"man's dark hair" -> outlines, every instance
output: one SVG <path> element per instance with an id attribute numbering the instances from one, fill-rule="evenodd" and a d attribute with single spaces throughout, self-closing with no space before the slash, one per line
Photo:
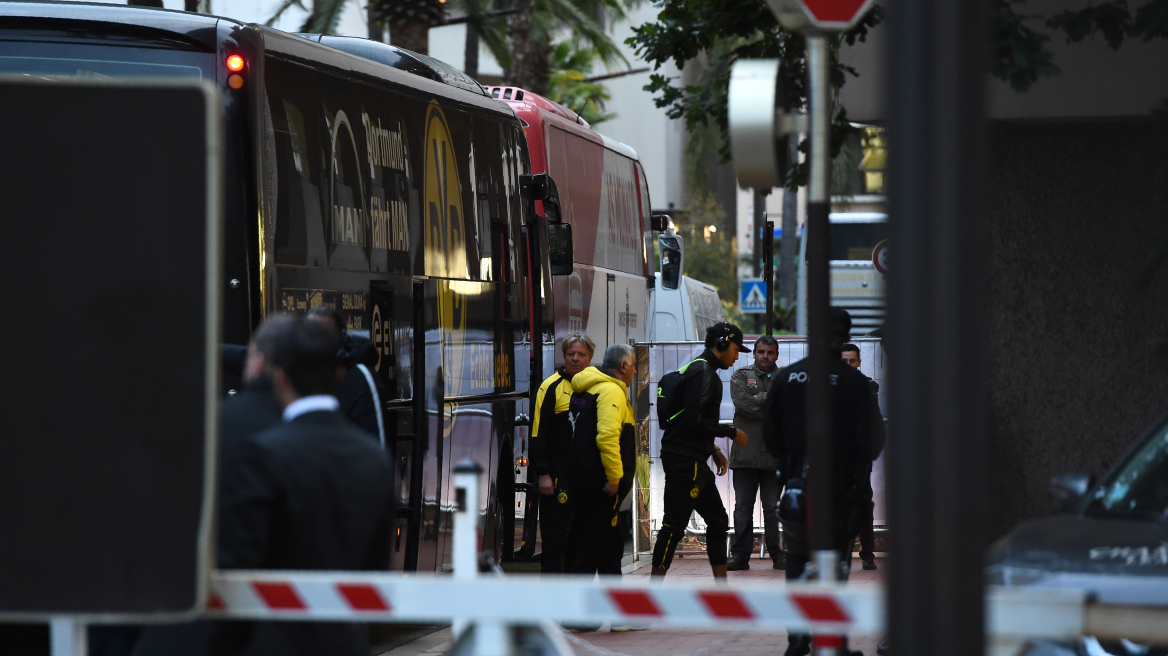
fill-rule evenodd
<path id="1" fill-rule="evenodd" d="M 763 335 L 758 338 L 755 343 L 755 349 L 759 346 L 775 346 L 777 350 L 777 340 L 773 336 L 767 335 Z"/>
<path id="2" fill-rule="evenodd" d="M 849 342 L 842 347 L 841 352 L 855 352 L 859 358 L 860 350 L 858 346 Z"/>
<path id="3" fill-rule="evenodd" d="M 318 305 L 309 308 L 305 314 L 306 318 L 318 320 L 321 319 L 326 319 L 332 322 L 337 333 L 338 340 L 345 331 L 346 323 L 341 313 L 335 307 L 326 305 Z"/>
<path id="4" fill-rule="evenodd" d="M 338 338 L 334 329 L 318 321 L 310 321 L 289 314 L 281 314 L 267 319 L 259 328 L 253 338 L 257 349 L 263 355 L 269 369 L 282 369 L 298 395 L 334 394 L 337 382 L 337 362 Z"/>

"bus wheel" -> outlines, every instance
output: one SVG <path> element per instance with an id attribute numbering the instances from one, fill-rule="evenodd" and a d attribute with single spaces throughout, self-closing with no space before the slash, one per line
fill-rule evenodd
<path id="1" fill-rule="evenodd" d="M 514 486 L 514 460 L 512 447 L 508 441 L 501 450 L 495 488 L 494 502 L 492 506 L 492 537 L 489 548 L 496 563 L 513 560 L 514 553 L 514 501 L 515 497 Z"/>

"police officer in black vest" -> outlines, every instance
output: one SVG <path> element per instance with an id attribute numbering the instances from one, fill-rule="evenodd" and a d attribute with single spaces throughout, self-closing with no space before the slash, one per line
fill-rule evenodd
<path id="1" fill-rule="evenodd" d="M 833 352 L 830 371 L 832 407 L 831 423 L 834 446 L 833 481 L 833 547 L 841 557 L 842 576 L 846 579 L 851 561 L 851 548 L 868 505 L 866 477 L 884 445 L 884 426 L 869 379 L 841 359 L 841 349 L 848 340 L 851 324 L 850 315 L 842 309 L 831 308 L 829 344 Z M 771 391 L 763 428 L 763 436 L 768 449 L 778 462 L 786 489 L 779 504 L 779 515 L 787 557 L 786 578 L 792 580 L 803 576 L 810 552 L 807 540 L 805 482 L 808 477 L 816 474 L 807 468 L 806 419 L 807 358 L 783 369 Z M 807 634 L 791 634 L 785 656 L 804 656 L 810 653 L 811 637 Z"/>

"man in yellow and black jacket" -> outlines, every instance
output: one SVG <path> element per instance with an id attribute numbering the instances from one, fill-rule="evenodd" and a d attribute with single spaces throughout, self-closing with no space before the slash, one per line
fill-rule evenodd
<path id="1" fill-rule="evenodd" d="M 568 492 L 567 479 L 572 431 L 568 416 L 569 402 L 573 393 L 571 378 L 588 367 L 593 357 L 595 346 L 592 340 L 584 333 L 571 333 L 562 340 L 561 347 L 564 358 L 564 366 L 543 381 L 537 393 L 530 448 L 530 465 L 536 476 L 540 493 L 539 516 L 542 547 L 541 573 L 563 573 L 573 557 L 568 537 L 573 515 L 574 500 Z"/>
<path id="2" fill-rule="evenodd" d="M 620 574 L 624 543 L 618 525 L 619 507 L 632 489 L 635 452 L 634 417 L 627 393 L 635 374 L 635 357 L 631 346 L 615 343 L 607 348 L 600 368 L 589 367 L 572 378 L 574 392 L 570 403 L 569 416 L 573 426 L 570 485 L 575 499 L 575 513 L 569 538 L 577 552 L 567 571 L 582 574 Z"/>

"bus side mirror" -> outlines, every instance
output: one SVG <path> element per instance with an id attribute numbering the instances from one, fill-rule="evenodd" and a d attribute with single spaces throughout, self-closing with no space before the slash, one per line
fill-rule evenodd
<path id="1" fill-rule="evenodd" d="M 671 230 L 658 237 L 658 243 L 660 254 L 661 284 L 663 289 L 674 290 L 678 289 L 682 272 L 682 239 Z"/>
<path id="2" fill-rule="evenodd" d="M 549 242 L 549 260 L 552 275 L 571 275 L 574 270 L 572 228 L 570 224 L 559 222 L 549 222 L 548 226 Z M 547 210 L 548 205 L 544 204 Z"/>
<path id="3" fill-rule="evenodd" d="M 520 181 L 526 183 L 532 200 L 542 201 L 553 198 L 558 198 L 558 190 L 554 181 L 548 173 L 538 173 L 533 175 L 527 180 Z"/>
<path id="4" fill-rule="evenodd" d="M 547 220 L 551 223 L 558 224 L 562 222 L 562 211 L 557 197 L 550 197 L 542 200 L 543 204 L 544 214 Z"/>

